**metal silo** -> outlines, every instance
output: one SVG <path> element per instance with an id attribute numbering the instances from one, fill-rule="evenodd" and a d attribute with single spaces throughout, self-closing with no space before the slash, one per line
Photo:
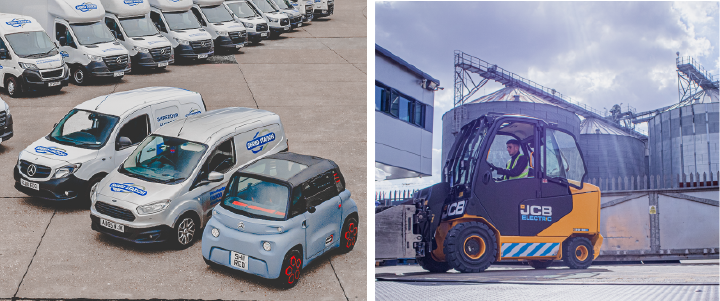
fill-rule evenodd
<path id="1" fill-rule="evenodd" d="M 587 167 L 587 179 L 602 179 L 606 180 L 612 178 L 616 179 L 620 177 L 632 177 L 637 179 L 637 176 L 643 177 L 647 175 L 646 158 L 646 151 L 645 142 L 609 124 L 609 121 L 601 120 L 593 118 L 582 120 L 579 141 Z"/>

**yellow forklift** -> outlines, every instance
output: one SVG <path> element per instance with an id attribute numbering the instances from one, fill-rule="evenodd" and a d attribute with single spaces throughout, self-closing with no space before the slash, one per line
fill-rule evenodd
<path id="1" fill-rule="evenodd" d="M 417 208 L 413 217 L 413 233 L 417 235 L 413 245 L 418 263 L 427 271 L 439 273 L 454 269 L 461 272 L 481 272 L 497 261 L 528 261 L 529 265 L 537 269 L 545 269 L 555 260 L 563 260 L 568 267 L 575 269 L 586 269 L 598 255 L 603 239 L 600 233 L 600 189 L 583 181 L 587 171 L 582 154 L 573 134 L 553 124 L 529 116 L 491 113 L 474 120 L 462 127 L 456 138 L 445 163 L 442 182 L 415 193 L 412 201 Z M 528 164 L 525 175 L 518 177 L 500 177 L 496 166 L 510 167 L 507 142 L 520 143 L 520 154 L 526 157 Z"/>

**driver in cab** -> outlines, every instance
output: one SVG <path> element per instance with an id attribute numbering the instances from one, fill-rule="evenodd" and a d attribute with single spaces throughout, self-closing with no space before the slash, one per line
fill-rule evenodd
<path id="1" fill-rule="evenodd" d="M 503 176 L 500 180 L 507 180 L 525 178 L 528 176 L 529 171 L 528 160 L 527 156 L 520 154 L 520 141 L 513 139 L 506 141 L 507 151 L 511 158 L 507 163 L 506 169 L 500 168 L 495 166 L 489 162 L 491 170 L 495 170 L 498 174 Z"/>

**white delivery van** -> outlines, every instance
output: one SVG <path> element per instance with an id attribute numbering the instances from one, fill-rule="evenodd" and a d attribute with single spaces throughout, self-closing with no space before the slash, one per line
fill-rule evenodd
<path id="1" fill-rule="evenodd" d="M 75 199 L 88 199 L 92 187 L 124 161 L 140 142 L 152 132 L 171 121 L 202 113 L 207 110 L 200 94 L 182 89 L 165 87 L 150 87 L 98 97 L 84 102 L 72 109 L 60 122 L 56 124 L 50 134 L 34 142 L 20 153 L 17 164 L 14 170 L 15 188 L 28 195 L 56 201 Z"/>
<path id="2" fill-rule="evenodd" d="M 194 4 L 191 10 L 204 29 L 212 36 L 216 50 L 234 50 L 239 49 L 245 46 L 247 42 L 247 32 L 243 24 L 235 20 L 230 12 L 222 5 L 224 0 L 193 0 Z"/>
<path id="3" fill-rule="evenodd" d="M 277 8 L 272 0 L 252 0 L 252 2 L 259 11 L 262 12 L 263 17 L 269 26 L 270 34 L 270 38 L 278 38 L 283 32 L 291 31 L 290 21 L 287 15 L 283 13 Z"/>
<path id="4" fill-rule="evenodd" d="M 311 0 L 310 1 L 306 0 L 292 0 L 290 3 L 305 16 L 303 20 L 304 24 L 312 21 L 313 17 L 313 1 Z"/>
<path id="5" fill-rule="evenodd" d="M 9 139 L 13 136 L 13 124 L 12 117 L 10 114 L 10 109 L 7 103 L 5 103 L 0 97 L 0 143 Z"/>
<path id="6" fill-rule="evenodd" d="M 19 97 L 23 92 L 35 90 L 51 90 L 58 91 L 67 85 L 70 72 L 63 60 L 60 52 L 37 21 L 31 17 L 12 14 L 0 14 L 0 86 L 6 88 L 10 97 Z"/>
<path id="7" fill-rule="evenodd" d="M 229 11 L 233 14 L 235 20 L 243 24 L 247 30 L 248 38 L 248 42 L 255 44 L 259 43 L 262 39 L 267 39 L 269 35 L 269 27 L 261 12 L 252 4 L 251 0 L 233 0 L 231 1 L 225 1 L 224 4 Z"/>
<path id="8" fill-rule="evenodd" d="M 105 23 L 112 33 L 129 52 L 132 64 L 132 68 L 164 68 L 174 61 L 172 49 L 172 44 L 163 36 L 159 32 L 150 19 L 150 6 L 148 0 L 101 0 L 106 12 L 105 19 Z"/>
<path id="9" fill-rule="evenodd" d="M 174 53 L 176 59 L 205 59 L 214 54 L 214 49 L 212 37 L 201 25 L 197 19 L 190 11 L 193 4 L 192 0 L 148 0 L 151 6 L 150 18 L 160 32 L 164 36 L 170 41 L 173 47 Z"/>
<path id="10" fill-rule="evenodd" d="M 99 77 L 122 78 L 126 72 L 130 71 L 128 51 L 119 43 L 104 24 L 105 12 L 100 0 L 22 0 L 22 5 L 8 1 L 2 1 L 0 11 L 30 16 L 37 20 L 48 33 L 53 41 L 57 43 L 65 62 L 71 69 L 71 80 L 80 85 L 85 84 L 91 77 Z"/>
<path id="11" fill-rule="evenodd" d="M 304 20 L 304 15 L 300 13 L 300 11 L 293 6 L 289 1 L 285 0 L 270 0 L 275 4 L 276 8 L 278 8 L 281 12 L 286 14 L 290 20 L 291 28 L 301 27 Z"/>
<path id="12" fill-rule="evenodd" d="M 334 11 L 334 0 L 314 0 L 314 4 L 313 9 L 314 18 L 326 17 L 332 15 Z"/>
<path id="13" fill-rule="evenodd" d="M 233 173 L 252 162 L 287 149 L 287 140 L 279 116 L 267 111 L 245 108 L 224 108 L 173 122 L 156 131 L 145 139 L 131 155 L 116 169 L 100 182 L 93 197 L 91 209 L 92 228 L 97 231 L 137 243 L 168 242 L 179 248 L 186 248 L 201 236 L 201 228 L 209 219 L 213 208 L 221 199 L 227 183 Z"/>

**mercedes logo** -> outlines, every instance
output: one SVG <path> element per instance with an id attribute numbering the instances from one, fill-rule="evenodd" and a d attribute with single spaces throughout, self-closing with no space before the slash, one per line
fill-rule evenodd
<path id="1" fill-rule="evenodd" d="M 207 47 L 207 42 L 203 42 L 201 43 L 202 47 Z"/>
<path id="2" fill-rule="evenodd" d="M 166 54 L 166 48 L 165 50 L 164 48 L 160 50 L 161 55 L 162 54 Z"/>
<path id="3" fill-rule="evenodd" d="M 122 61 L 121 57 L 117 57 L 116 61 L 118 64 L 122 63 Z"/>
<path id="4" fill-rule="evenodd" d="M 33 164 L 32 164 L 28 167 L 27 172 L 29 176 L 34 176 L 37 170 L 36 171 L 37 167 Z"/>
<path id="5" fill-rule="evenodd" d="M 244 230 L 244 223 L 243 222 L 239 222 L 238 227 L 239 228 Z"/>

